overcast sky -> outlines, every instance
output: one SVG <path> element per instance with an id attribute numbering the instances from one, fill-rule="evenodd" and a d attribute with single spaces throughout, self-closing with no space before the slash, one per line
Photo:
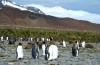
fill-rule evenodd
<path id="1" fill-rule="evenodd" d="M 98 13 L 100 14 L 100 0 L 12 0 L 19 4 L 24 4 L 22 5 L 28 4 L 32 4 L 32 3 L 45 5 L 46 6 L 61 6 L 68 9 L 77 10 L 84 10 L 89 12 Z"/>
<path id="2" fill-rule="evenodd" d="M 58 17 L 61 17 L 58 14 L 61 14 L 61 12 L 65 12 L 66 14 L 63 13 L 62 14 L 61 16 L 65 17 L 65 15 L 69 15 L 72 16 L 72 18 L 76 16 L 76 19 L 80 18 L 80 19 L 83 19 L 83 20 L 85 19 L 90 21 L 94 21 L 93 23 L 100 23 L 99 20 L 100 20 L 100 4 L 99 4 L 100 3 L 100 0 L 12 0 L 18 4 L 20 4 L 20 5 L 32 5 L 33 4 L 34 5 L 35 4 L 36 7 L 41 8 L 43 10 L 43 8 L 49 9 L 50 8 L 50 9 L 56 9 L 57 10 L 57 7 L 59 12 L 53 10 L 51 13 L 49 10 L 43 11 L 46 12 L 47 14 L 54 14 L 55 13 L 55 16 L 57 16 L 58 15 Z M 73 15 L 71 14 L 70 13 L 73 13 Z M 38 7 L 38 4 L 40 7 Z M 78 14 L 79 16 L 76 16 Z M 56 12 L 58 13 L 57 15 Z M 49 11 L 48 13 L 47 11 Z M 69 12 L 70 10 L 71 12 Z M 87 17 L 87 15 L 89 16 Z M 66 16 L 67 18 L 68 16 Z M 85 16 L 84 18 L 83 16 Z M 61 9 L 59 10 L 59 9 Z M 74 14 L 76 14 L 74 15 Z M 65 10 L 66 10 L 66 11 Z M 69 13 L 69 14 L 68 13 Z M 64 15 L 64 16 L 63 15 Z M 87 18 L 86 17 L 87 17 Z"/>

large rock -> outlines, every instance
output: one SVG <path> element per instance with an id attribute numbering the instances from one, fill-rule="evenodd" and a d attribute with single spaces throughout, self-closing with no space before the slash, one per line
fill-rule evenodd
<path id="1" fill-rule="evenodd" d="M 91 44 L 86 44 L 86 48 L 93 48 L 95 47 Z"/>
<path id="2" fill-rule="evenodd" d="M 31 49 L 32 47 L 32 43 L 28 43 L 25 47 L 25 49 Z"/>

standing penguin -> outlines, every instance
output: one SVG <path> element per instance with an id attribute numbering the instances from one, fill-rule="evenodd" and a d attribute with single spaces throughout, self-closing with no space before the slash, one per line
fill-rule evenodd
<path id="1" fill-rule="evenodd" d="M 33 57 L 33 59 L 36 59 L 39 58 L 39 48 L 38 45 L 36 43 L 35 44 L 34 43 L 32 48 L 32 57 Z M 38 42 L 37 42 L 38 43 Z"/>
<path id="2" fill-rule="evenodd" d="M 49 45 L 46 44 L 45 47 L 45 60 L 49 60 L 48 59 L 50 55 L 49 50 Z"/>
<path id="3" fill-rule="evenodd" d="M 23 51 L 22 44 L 20 42 L 17 48 L 17 53 L 16 51 L 17 55 L 16 53 L 17 57 L 17 60 L 23 59 Z"/>
<path id="4" fill-rule="evenodd" d="M 63 39 L 63 47 L 66 47 L 66 43 Z"/>
<path id="5" fill-rule="evenodd" d="M 1 41 L 4 41 L 4 37 L 2 35 L 1 37 Z"/>
<path id="6" fill-rule="evenodd" d="M 32 36 L 30 39 L 31 43 L 33 40 Z"/>
<path id="7" fill-rule="evenodd" d="M 47 43 L 43 42 L 42 47 L 42 55 L 45 56 L 45 54 L 46 44 Z"/>
<path id="8" fill-rule="evenodd" d="M 77 40 L 77 43 L 75 47 L 76 47 L 76 56 L 80 55 L 79 54 L 79 42 Z"/>
<path id="9" fill-rule="evenodd" d="M 49 52 L 49 56 L 48 60 L 52 60 L 57 59 L 58 55 L 58 47 L 56 45 L 52 44 L 51 44 L 48 51 Z"/>
<path id="10" fill-rule="evenodd" d="M 79 43 L 78 42 L 74 44 L 73 43 L 72 50 L 72 55 L 74 56 L 78 56 L 79 54 Z"/>
<path id="11" fill-rule="evenodd" d="M 8 39 L 10 38 L 6 37 L 6 41 L 10 40 Z"/>

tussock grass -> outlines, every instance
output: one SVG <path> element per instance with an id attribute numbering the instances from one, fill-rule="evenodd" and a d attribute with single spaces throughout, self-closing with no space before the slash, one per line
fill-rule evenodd
<path id="1" fill-rule="evenodd" d="M 96 42 L 100 42 L 100 33 L 94 32 L 89 32 L 75 31 L 70 31 L 56 30 L 42 29 L 33 29 L 35 28 L 29 29 L 23 29 L 19 28 L 19 29 L 14 28 L 16 29 L 4 28 L 2 29 L 0 29 L 0 35 L 2 35 L 6 37 L 7 36 L 22 37 L 30 37 L 30 36 L 34 38 L 41 37 L 46 37 L 44 38 L 49 37 L 53 37 L 54 40 L 62 41 L 63 40 L 68 40 L 70 42 L 77 40 L 81 40 L 79 39 L 84 40 L 87 42 L 92 42 L 90 43 Z"/>

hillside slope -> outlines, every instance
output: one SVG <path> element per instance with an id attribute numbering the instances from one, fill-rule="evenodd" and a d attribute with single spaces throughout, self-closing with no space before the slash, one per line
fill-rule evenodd
<path id="1" fill-rule="evenodd" d="M 91 23 L 87 21 L 73 19 L 71 18 L 57 18 L 55 17 L 42 14 L 33 13 L 28 11 L 22 11 L 16 8 L 14 8 L 6 6 L 7 7 L 3 7 L 0 11 L 0 25 L 3 26 L 10 26 L 23 27 L 38 28 L 54 29 L 66 30 L 79 31 L 93 31 L 100 32 L 100 25 L 98 24 Z"/>

